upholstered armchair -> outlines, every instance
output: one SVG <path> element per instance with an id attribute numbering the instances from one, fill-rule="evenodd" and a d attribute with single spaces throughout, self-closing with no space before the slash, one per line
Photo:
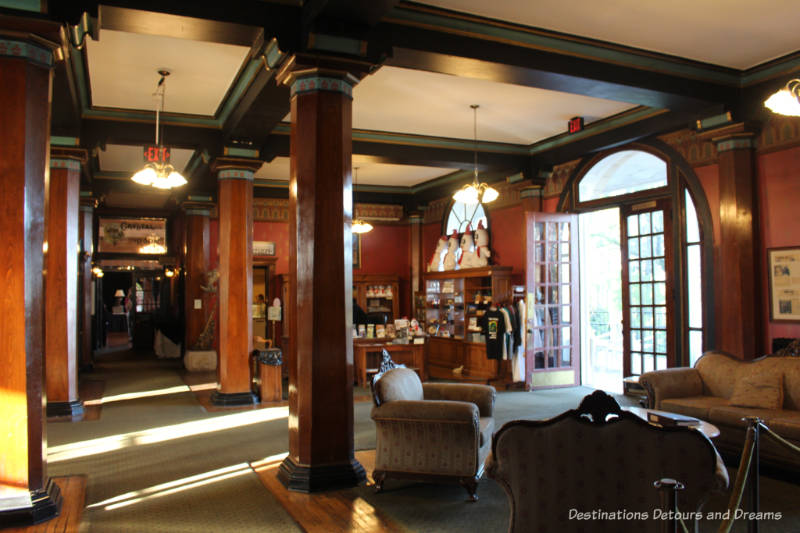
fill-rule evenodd
<path id="1" fill-rule="evenodd" d="M 548 420 L 537 421 L 519 420 L 507 423 L 494 435 L 491 455 L 487 461 L 487 474 L 503 486 L 510 504 L 509 532 L 617 532 L 621 531 L 660 532 L 670 519 L 667 496 L 654 487 L 654 483 L 663 479 L 677 480 L 686 488 L 677 492 L 677 508 L 689 525 L 701 510 L 710 493 L 728 487 L 728 476 L 722 460 L 710 440 L 698 430 L 686 427 L 664 428 L 650 424 L 632 413 L 622 410 L 613 398 L 598 390 L 584 399 L 580 407 Z"/>
<path id="2" fill-rule="evenodd" d="M 458 482 L 466 489 L 472 501 L 477 501 L 476 490 L 490 446 L 494 423 L 493 413 L 496 390 L 491 386 L 448 383 L 422 383 L 414 370 L 406 368 L 394 368 L 376 376 L 373 385 L 374 406 L 371 415 L 376 424 L 377 438 L 375 468 L 373 475 L 377 492 L 382 489 L 386 478 L 406 478 L 429 482 Z"/>

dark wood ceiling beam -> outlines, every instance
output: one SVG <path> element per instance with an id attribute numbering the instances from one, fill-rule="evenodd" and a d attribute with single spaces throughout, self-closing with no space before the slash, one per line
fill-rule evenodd
<path id="1" fill-rule="evenodd" d="M 101 147 L 107 144 L 140 145 L 154 144 L 155 138 L 154 123 L 84 118 L 81 123 L 81 145 L 87 148 Z M 162 139 L 165 145 L 179 148 L 196 149 L 206 149 L 210 154 L 214 155 L 221 152 L 223 143 L 222 132 L 218 129 L 167 124 L 162 123 Z"/>
<path id="2" fill-rule="evenodd" d="M 608 99 L 653 107 L 680 110 L 693 110 L 717 103 L 732 105 L 738 98 L 738 89 L 734 86 L 699 80 L 637 67 L 570 55 L 556 50 L 546 50 L 453 33 L 396 24 L 386 24 L 381 26 L 389 35 L 394 47 L 393 56 L 385 61 L 387 65 L 520 85 Z"/>

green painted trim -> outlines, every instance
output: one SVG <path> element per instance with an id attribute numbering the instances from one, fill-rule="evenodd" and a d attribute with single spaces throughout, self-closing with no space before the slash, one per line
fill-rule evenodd
<path id="1" fill-rule="evenodd" d="M 94 179 L 110 180 L 123 181 L 130 180 L 132 176 L 132 173 L 123 172 L 117 171 L 98 171 L 93 174 Z"/>
<path id="2" fill-rule="evenodd" d="M 69 55 L 72 66 L 74 78 L 76 80 L 77 88 L 81 106 L 81 112 L 83 116 L 89 107 L 89 93 L 86 76 L 86 69 L 83 58 L 82 52 L 76 48 L 70 43 L 69 48 Z"/>
<path id="3" fill-rule="evenodd" d="M 0 38 L 0 57 L 23 58 L 31 63 L 37 64 L 52 68 L 54 64 L 53 52 L 36 44 L 22 40 L 11 38 Z"/>
<path id="4" fill-rule="evenodd" d="M 732 116 L 730 112 L 726 112 L 708 118 L 702 119 L 696 121 L 696 126 L 698 130 L 702 130 L 716 127 L 725 124 L 732 123 Z"/>
<path id="5" fill-rule="evenodd" d="M 356 56 L 363 56 L 363 41 L 345 37 L 323 34 L 312 34 L 312 41 L 310 49 L 337 53 L 341 53 Z"/>
<path id="6" fill-rule="evenodd" d="M 54 158 L 50 158 L 50 169 L 65 169 L 75 171 L 81 171 L 81 164 L 79 161 L 72 159 Z"/>
<path id="7" fill-rule="evenodd" d="M 42 13 L 43 9 L 42 0 L 0 0 L 0 7 Z"/>
<path id="8" fill-rule="evenodd" d="M 518 173 L 507 177 L 506 180 L 507 183 L 516 183 L 524 180 L 524 177 L 521 171 Z"/>
<path id="9" fill-rule="evenodd" d="M 220 110 L 217 114 L 217 120 L 221 127 L 230 115 L 256 76 L 263 63 L 260 55 L 258 58 L 252 59 L 250 61 L 236 81 L 233 88 L 228 95 L 224 102 L 220 105 Z"/>
<path id="10" fill-rule="evenodd" d="M 106 119 L 119 120 L 127 120 L 141 122 L 150 122 L 155 123 L 155 111 L 125 110 L 93 109 L 84 109 L 83 114 L 84 118 Z M 215 128 L 217 129 L 221 128 L 221 121 L 212 117 L 208 117 L 188 115 L 176 115 L 165 113 L 161 115 L 161 124 L 176 125 L 184 125 Z"/>
<path id="11" fill-rule="evenodd" d="M 533 144 L 529 148 L 529 155 L 532 155 L 574 142 L 574 141 L 593 136 L 667 112 L 667 110 L 642 106 L 640 106 L 632 110 L 626 111 L 610 117 L 593 122 L 588 125 L 580 132 L 572 134 L 566 133 L 555 136 Z"/>
<path id="12" fill-rule="evenodd" d="M 191 194 L 187 196 L 186 201 L 197 202 L 213 202 L 213 197 L 209 195 L 191 195 Z"/>
<path id="13" fill-rule="evenodd" d="M 212 210 L 208 209 L 188 208 L 186 208 L 185 210 L 184 208 L 184 213 L 188 215 L 205 216 L 210 216 Z"/>
<path id="14" fill-rule="evenodd" d="M 267 45 L 264 51 L 263 56 L 265 57 L 268 67 L 272 69 L 277 67 L 285 59 L 286 55 L 285 53 L 281 51 L 278 45 L 277 39 L 273 37 Z"/>
<path id="15" fill-rule="evenodd" d="M 58 146 L 71 147 L 80 145 L 79 138 L 75 137 L 57 136 L 51 136 L 50 141 L 51 146 Z"/>
<path id="16" fill-rule="evenodd" d="M 719 153 L 728 151 L 749 149 L 753 149 L 755 145 L 754 139 L 750 138 L 736 138 L 734 139 L 726 139 L 717 143 L 717 152 Z"/>
<path id="17" fill-rule="evenodd" d="M 775 78 L 784 76 L 788 78 L 793 77 L 797 77 L 798 72 L 800 72 L 800 54 L 793 54 L 792 56 L 766 63 L 744 71 L 741 76 L 741 86 L 745 87 Z"/>
<path id="18" fill-rule="evenodd" d="M 322 91 L 334 92 L 342 94 L 352 99 L 353 85 L 348 80 L 329 76 L 308 75 L 306 76 L 298 76 L 291 85 L 290 90 L 290 98 L 304 94 Z"/>
<path id="19" fill-rule="evenodd" d="M 463 17 L 449 16 L 445 14 L 424 12 L 407 6 L 399 6 L 394 9 L 386 21 L 402 24 L 427 27 L 462 34 L 473 35 L 477 37 L 542 50 L 650 71 L 703 80 L 738 87 L 740 80 L 739 74 L 736 70 L 693 61 L 673 59 L 669 56 L 589 39 L 567 36 L 533 28 L 496 23 L 487 19 L 475 20 L 476 17 Z"/>
<path id="20" fill-rule="evenodd" d="M 217 175 L 217 180 L 240 179 L 251 181 L 255 180 L 254 179 L 254 171 L 247 169 L 227 168 L 219 171 Z"/>
<path id="21" fill-rule="evenodd" d="M 257 159 L 260 155 L 259 150 L 255 149 L 242 148 L 238 147 L 229 147 L 225 146 L 223 150 L 224 155 L 228 156 L 232 156 L 245 157 Z"/>
<path id="22" fill-rule="evenodd" d="M 260 179 L 256 178 L 254 181 L 254 187 L 274 188 L 289 189 L 289 181 L 277 180 Z"/>
<path id="23" fill-rule="evenodd" d="M 448 138 L 388 132 L 361 130 L 353 130 L 352 138 L 359 141 L 376 142 L 414 146 L 421 146 L 462 150 L 470 152 L 476 150 L 476 144 L 473 140 Z M 528 155 L 528 145 L 504 143 L 487 141 L 478 141 L 477 148 L 479 152 L 501 153 L 515 155 Z"/>
<path id="24" fill-rule="evenodd" d="M 82 198 L 93 198 L 93 193 L 92 191 L 82 190 L 80 191 L 79 192 L 79 197 Z"/>
<path id="25" fill-rule="evenodd" d="M 194 151 L 191 157 L 183 171 L 186 176 L 191 176 L 199 167 L 202 162 L 202 155 L 199 151 Z"/>

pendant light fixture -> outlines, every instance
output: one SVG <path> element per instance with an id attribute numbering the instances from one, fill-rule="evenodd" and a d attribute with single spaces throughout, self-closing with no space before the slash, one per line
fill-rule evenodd
<path id="1" fill-rule="evenodd" d="M 468 205 L 474 205 L 480 203 L 488 203 L 497 199 L 499 195 L 498 191 L 486 183 L 479 183 L 478 178 L 477 155 L 477 110 L 480 105 L 474 104 L 470 106 L 473 110 L 474 136 L 474 171 L 472 183 L 462 186 L 453 196 L 454 199 Z"/>
<path id="2" fill-rule="evenodd" d="M 772 94 L 763 104 L 773 112 L 778 114 L 790 116 L 800 116 L 800 79 L 791 79 L 782 89 Z"/>
<path id="3" fill-rule="evenodd" d="M 170 148 L 160 144 L 160 114 L 164 109 L 166 82 L 166 77 L 170 75 L 170 70 L 162 69 L 157 71 L 160 76 L 156 91 L 153 95 L 160 98 L 160 106 L 156 105 L 156 123 L 155 146 L 145 147 L 144 151 L 145 167 L 134 174 L 131 179 L 138 184 L 151 186 L 160 189 L 170 189 L 184 185 L 188 182 L 170 163 Z"/>
<path id="4" fill-rule="evenodd" d="M 358 234 L 370 232 L 374 228 L 371 224 L 365 221 L 358 218 L 355 218 L 352 222 L 352 232 Z M 355 167 L 354 170 L 353 197 L 353 209 L 354 215 L 356 210 L 355 196 L 355 192 L 357 180 L 357 173 L 359 167 Z"/>

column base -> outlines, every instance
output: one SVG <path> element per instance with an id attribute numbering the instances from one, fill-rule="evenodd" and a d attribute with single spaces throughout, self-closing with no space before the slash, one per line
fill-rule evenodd
<path id="1" fill-rule="evenodd" d="M 80 399 L 67 402 L 48 402 L 46 413 L 48 418 L 53 417 L 70 417 L 76 421 L 82 419 L 84 412 L 83 402 Z"/>
<path id="2" fill-rule="evenodd" d="M 280 465 L 277 476 L 280 482 L 289 490 L 307 493 L 355 487 L 366 480 L 366 473 L 362 465 L 355 458 L 349 463 L 316 466 L 300 465 L 295 462 L 288 456 Z"/>
<path id="3" fill-rule="evenodd" d="M 32 506 L 20 509 L 15 509 L 4 511 L 0 510 L 0 522 L 4 527 L 9 526 L 27 526 L 44 522 L 53 518 L 60 514 L 62 502 L 62 498 L 60 488 L 50 478 L 45 489 L 37 491 L 31 491 L 31 495 Z"/>
<path id="4" fill-rule="evenodd" d="M 218 391 L 214 391 L 211 395 L 210 400 L 213 405 L 220 406 L 236 406 L 253 405 L 259 403 L 257 396 L 251 392 L 229 393 L 222 393 Z"/>

